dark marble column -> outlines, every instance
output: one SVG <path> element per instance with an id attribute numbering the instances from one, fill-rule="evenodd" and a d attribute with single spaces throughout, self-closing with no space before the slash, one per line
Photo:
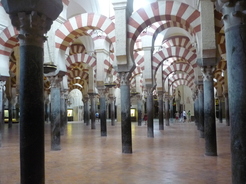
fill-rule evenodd
<path id="1" fill-rule="evenodd" d="M 197 130 L 199 130 L 199 100 L 198 95 L 198 91 L 197 89 L 194 93 L 194 99 L 193 97 L 194 101 L 194 113 L 195 123 L 197 127 Z"/>
<path id="2" fill-rule="evenodd" d="M 216 126 L 215 111 L 214 94 L 214 90 L 213 73 L 215 68 L 212 66 L 205 66 L 201 68 L 202 70 L 203 75 L 204 93 L 204 128 L 205 148 L 205 155 L 210 156 L 217 156 L 217 150 L 216 131 Z"/>
<path id="3" fill-rule="evenodd" d="M 166 114 L 165 118 L 165 122 L 166 126 L 170 126 L 169 119 L 169 98 L 166 94 L 165 96 L 165 116 Z"/>
<path id="4" fill-rule="evenodd" d="M 96 112 L 95 107 L 96 109 L 95 104 L 96 106 L 95 101 L 95 94 L 94 93 L 90 93 L 89 95 L 91 104 L 90 114 L 91 124 L 91 129 L 96 129 L 95 121 L 96 119 L 95 114 Z"/>
<path id="5" fill-rule="evenodd" d="M 121 119 L 122 137 L 122 153 L 132 153 L 132 133 L 131 126 L 130 107 L 130 88 L 129 79 L 127 76 L 130 74 L 126 72 L 121 72 L 120 75 L 120 82 L 121 100 Z"/>
<path id="6" fill-rule="evenodd" d="M 246 183 L 246 161 L 245 157 L 246 153 L 246 132 L 245 134 L 246 126 L 246 87 L 245 83 L 246 79 L 246 71 L 245 73 L 246 63 L 245 61 L 246 55 L 245 49 L 246 45 L 246 13 L 245 15 L 246 7 L 246 1 L 231 1 L 222 5 L 222 10 L 224 25 L 226 41 L 228 82 L 229 110 L 231 129 L 231 154 L 232 176 L 232 184 L 239 184 Z"/>
<path id="7" fill-rule="evenodd" d="M 51 150 L 55 151 L 61 149 L 60 141 L 61 129 L 61 96 L 60 89 L 61 85 L 60 84 L 61 80 L 62 79 L 57 76 L 53 76 L 55 77 L 49 77 L 49 78 L 51 85 Z"/>
<path id="8" fill-rule="evenodd" d="M 219 101 L 219 122 L 222 123 L 223 122 L 222 119 L 223 121 L 222 115 L 223 101 L 223 96 L 220 96 L 218 97 Z"/>
<path id="9" fill-rule="evenodd" d="M 105 89 L 98 89 L 98 90 L 100 97 L 99 99 L 100 103 L 100 118 L 101 132 L 101 136 L 107 136 L 107 128 L 106 113 L 106 104 L 105 93 Z"/>
<path id="10" fill-rule="evenodd" d="M 203 138 L 204 138 L 204 97 L 203 84 L 199 84 L 198 86 L 198 90 L 199 106 L 199 123 L 200 137 Z"/>
<path id="11" fill-rule="evenodd" d="M 88 126 L 90 121 L 89 114 L 90 114 L 89 111 L 89 102 L 88 104 L 89 100 L 89 98 L 90 97 L 86 96 L 83 98 L 84 104 L 84 123 Z"/>
<path id="12" fill-rule="evenodd" d="M 45 40 L 44 34 L 50 29 L 52 23 L 59 15 L 63 8 L 62 1 L 58 0 L 53 0 L 31 1 L 25 0 L 21 1 L 9 0 L 2 0 L 1 2 L 6 12 L 10 15 L 12 25 L 19 31 L 18 39 L 20 44 L 20 91 L 19 95 L 20 105 L 20 126 L 19 130 L 20 134 L 20 170 L 21 184 L 45 184 L 44 159 L 44 102 L 43 79 L 43 44 Z"/>
<path id="13" fill-rule="evenodd" d="M 137 105 L 138 111 L 138 126 L 141 126 L 142 124 L 142 119 L 143 121 L 142 117 L 143 115 L 142 108 L 143 103 L 142 100 L 142 95 L 138 95 L 137 97 L 138 101 Z"/>
<path id="14" fill-rule="evenodd" d="M 171 122 L 173 122 L 173 97 L 170 97 L 169 101 L 170 105 L 170 110 L 169 117 Z"/>
<path id="15" fill-rule="evenodd" d="M 0 81 L 0 148 L 2 144 L 2 134 L 3 130 L 4 118 L 4 114 L 3 116 L 4 112 L 4 105 L 3 101 L 4 91 L 4 87 L 6 83 L 6 81 Z"/>
<path id="16" fill-rule="evenodd" d="M 225 113 L 226 125 L 229 126 L 230 126 L 229 115 L 229 104 L 228 93 L 224 93 L 225 107 Z"/>
<path id="17" fill-rule="evenodd" d="M 114 126 L 115 124 L 115 97 L 111 96 L 110 99 L 111 108 L 110 111 L 111 109 L 110 115 L 111 113 L 111 125 Z"/>
<path id="18" fill-rule="evenodd" d="M 153 115 L 153 93 L 152 88 L 147 88 L 147 104 L 146 102 L 147 110 L 147 114 L 148 118 L 147 123 L 147 136 L 150 137 L 154 137 L 154 130 Z"/>
<path id="19" fill-rule="evenodd" d="M 163 115 L 163 92 L 161 91 L 159 92 L 158 93 L 158 101 L 159 115 L 159 130 L 164 130 L 164 123 L 163 118 L 164 120 Z"/>
<path id="20" fill-rule="evenodd" d="M 12 127 L 12 123 L 14 122 L 12 122 L 13 116 L 13 109 L 12 111 L 13 107 L 12 104 L 12 100 L 11 96 L 7 98 L 8 100 L 8 110 L 9 114 L 8 121 L 8 128 L 11 128 Z"/>
<path id="21" fill-rule="evenodd" d="M 63 89 L 61 92 L 61 96 L 60 101 L 61 99 L 60 103 L 61 107 L 60 108 L 61 119 L 60 123 L 61 129 L 61 135 L 64 135 L 66 127 L 66 121 L 67 111 L 65 109 L 66 101 L 65 96 L 65 92 Z"/>

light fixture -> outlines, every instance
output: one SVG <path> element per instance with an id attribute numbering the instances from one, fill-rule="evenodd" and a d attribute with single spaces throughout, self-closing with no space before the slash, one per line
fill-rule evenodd
<path id="1" fill-rule="evenodd" d="M 46 63 L 43 64 L 44 70 L 44 72 L 45 74 L 53 72 L 57 69 L 57 66 L 53 64 L 55 63 L 52 62 L 51 56 L 48 40 L 48 36 L 46 36 L 46 40 L 48 52 L 49 58 L 50 61 Z"/>

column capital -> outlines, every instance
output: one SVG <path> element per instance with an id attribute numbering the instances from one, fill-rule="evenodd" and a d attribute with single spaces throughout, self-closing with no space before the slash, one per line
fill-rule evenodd
<path id="1" fill-rule="evenodd" d="M 60 88 L 61 86 L 60 82 L 62 81 L 62 78 L 58 76 L 50 76 L 49 78 L 48 76 L 48 80 L 50 81 L 51 88 Z"/>
<path id="2" fill-rule="evenodd" d="M 100 96 L 101 97 L 105 97 L 106 89 L 104 88 L 98 88 L 98 92 Z"/>
<path id="3" fill-rule="evenodd" d="M 0 81 L 0 89 L 1 91 L 6 89 L 5 88 L 6 81 Z"/>
<path id="4" fill-rule="evenodd" d="M 213 66 L 204 66 L 200 68 L 202 69 L 201 70 L 203 75 L 203 80 L 205 81 L 209 81 L 213 80 L 213 73 L 215 69 L 215 67 Z"/>
<path id="5" fill-rule="evenodd" d="M 230 1 L 230 2 L 226 0 L 217 0 L 216 5 L 217 8 L 223 15 L 222 19 L 224 23 L 224 29 L 226 32 L 229 28 L 240 25 L 244 25 L 246 22 L 246 2 L 244 1 Z"/>
<path id="6" fill-rule="evenodd" d="M 33 45 L 41 47 L 43 47 L 43 42 L 47 39 L 44 35 L 50 28 L 53 22 L 44 15 L 41 14 L 41 15 L 34 11 L 30 12 L 32 13 L 21 12 L 15 15 L 10 15 L 10 16 L 13 26 L 15 26 L 20 33 L 18 37 L 20 44 L 21 45 Z"/>
<path id="7" fill-rule="evenodd" d="M 129 85 L 129 72 L 119 72 L 120 76 L 120 85 Z"/>

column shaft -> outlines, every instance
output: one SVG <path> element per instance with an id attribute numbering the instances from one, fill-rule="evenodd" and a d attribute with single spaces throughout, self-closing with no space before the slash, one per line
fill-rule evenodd
<path id="1" fill-rule="evenodd" d="M 90 94 L 91 108 L 90 114 L 91 122 L 91 129 L 96 129 L 95 122 L 95 118 L 96 120 L 95 115 L 95 111 L 96 113 L 95 108 L 95 99 L 94 94 Z"/>
<path id="2" fill-rule="evenodd" d="M 21 173 L 21 183 L 23 184 L 44 183 L 44 117 L 44 106 L 43 83 L 43 48 L 37 46 L 29 45 L 21 45 L 20 48 L 20 109 L 20 151 Z"/>
<path id="3" fill-rule="evenodd" d="M 61 148 L 60 144 L 61 126 L 61 101 L 60 88 L 55 86 L 51 87 L 51 150 L 55 150 L 53 151 L 60 150 Z"/>
<path id="4" fill-rule="evenodd" d="M 203 85 L 199 85 L 199 91 L 198 95 L 199 101 L 199 123 L 200 137 L 203 138 L 204 138 L 204 98 Z"/>
<path id="5" fill-rule="evenodd" d="M 141 126 L 142 124 L 142 101 L 140 97 L 139 96 L 138 102 L 137 106 L 138 104 L 138 126 Z"/>
<path id="6" fill-rule="evenodd" d="M 101 96 L 99 100 L 100 100 L 100 116 L 101 132 L 101 136 L 107 136 L 107 129 L 106 114 L 106 107 L 105 96 Z"/>
<path id="7" fill-rule="evenodd" d="M 205 155 L 210 156 L 217 156 L 217 150 L 216 131 L 216 126 L 215 111 L 214 94 L 213 75 L 214 68 L 210 66 L 207 66 L 202 69 L 204 76 L 204 82 L 203 80 L 204 86 L 204 127 L 205 147 Z"/>
<path id="8" fill-rule="evenodd" d="M 153 116 L 153 97 L 151 89 L 149 89 L 147 96 L 147 114 L 148 118 L 147 123 L 147 136 L 150 137 L 154 137 L 154 131 Z"/>
<path id="9" fill-rule="evenodd" d="M 4 105 L 3 100 L 4 90 L 4 86 L 6 82 L 4 81 L 0 81 L 0 148 L 2 144 L 2 134 L 3 130 L 4 118 Z"/>
<path id="10" fill-rule="evenodd" d="M 121 119 L 122 137 L 122 152 L 125 153 L 132 153 L 132 137 L 131 126 L 130 107 L 130 87 L 128 81 L 128 80 L 126 77 L 127 74 L 125 73 L 121 73 L 121 83 L 120 87 L 121 95 Z"/>
<path id="11" fill-rule="evenodd" d="M 163 97 L 164 96 L 160 95 L 159 100 L 159 105 L 158 103 L 159 107 L 158 105 L 159 111 L 159 130 L 164 130 L 163 114 Z"/>
<path id="12" fill-rule="evenodd" d="M 245 23 L 241 25 L 232 27 L 226 31 L 226 37 L 227 59 L 228 75 L 228 81 L 229 103 L 230 104 L 229 108 L 231 128 L 231 135 L 232 173 L 232 184 L 246 183 L 246 161 L 245 157 L 246 153 L 246 136 L 245 132 L 246 128 L 246 97 L 246 87 L 245 83 L 246 79 L 246 71 L 245 73 L 246 64 L 245 60 L 246 56 L 245 50 L 246 36 L 246 28 Z"/>
<path id="13" fill-rule="evenodd" d="M 171 125 L 169 123 L 169 100 L 167 97 L 165 100 L 165 113 L 166 115 L 165 120 L 166 126 L 167 126 Z"/>

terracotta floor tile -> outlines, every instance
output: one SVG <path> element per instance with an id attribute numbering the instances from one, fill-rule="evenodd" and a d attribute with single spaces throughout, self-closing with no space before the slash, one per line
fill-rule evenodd
<path id="1" fill-rule="evenodd" d="M 204 156 L 205 140 L 199 137 L 199 132 L 194 123 L 171 123 L 171 125 L 160 131 L 158 128 L 158 121 L 154 120 L 154 138 L 147 138 L 147 125 L 137 126 L 137 123 L 132 123 L 133 154 L 121 154 L 121 126 L 119 122 L 115 126 L 111 126 L 108 120 L 108 137 L 100 137 L 100 124 L 96 122 L 96 130 L 92 130 L 82 122 L 69 122 L 67 126 L 65 134 L 61 138 L 61 145 L 62 149 L 59 151 L 50 151 L 50 125 L 45 122 L 45 174 L 46 184 L 163 184 L 227 184 L 231 183 L 230 139 L 230 128 L 224 124 L 217 123 L 217 137 L 218 157 L 212 157 Z M 8 129 L 6 123 L 4 127 L 2 148 L 0 146 L 0 184 L 19 184 L 20 178 L 18 124 L 14 124 L 12 129 Z"/>

